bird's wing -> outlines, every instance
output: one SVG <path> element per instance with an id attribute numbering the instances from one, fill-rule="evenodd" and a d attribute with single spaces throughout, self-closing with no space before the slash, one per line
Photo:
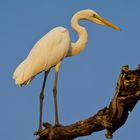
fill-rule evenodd
<path id="1" fill-rule="evenodd" d="M 34 46 L 27 57 L 17 68 L 14 73 L 13 78 L 15 79 L 16 83 L 20 85 L 29 83 L 33 78 L 35 76 L 39 73 L 43 71 L 46 71 L 60 62 L 66 55 L 69 49 L 70 42 L 69 35 L 68 31 L 64 28 L 62 27 L 59 27 L 55 28 L 49 32 L 38 41 Z"/>

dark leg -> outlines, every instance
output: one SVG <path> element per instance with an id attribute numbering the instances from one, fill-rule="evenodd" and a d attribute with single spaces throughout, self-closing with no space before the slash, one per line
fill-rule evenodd
<path id="1" fill-rule="evenodd" d="M 40 110 L 39 123 L 39 131 L 42 130 L 42 114 L 43 106 L 44 92 L 46 81 L 49 71 L 49 70 L 45 72 L 44 75 L 44 79 L 41 91 L 40 96 Z"/>
<path id="2" fill-rule="evenodd" d="M 55 66 L 55 77 L 53 91 L 54 100 L 55 114 L 55 126 L 59 126 L 59 122 L 58 113 L 57 98 L 57 86 L 58 74 L 61 63 L 61 62 Z"/>

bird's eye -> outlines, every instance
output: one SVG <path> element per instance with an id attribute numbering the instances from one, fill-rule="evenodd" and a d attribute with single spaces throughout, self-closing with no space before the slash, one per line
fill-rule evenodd
<path id="1" fill-rule="evenodd" d="M 96 17 L 96 14 L 93 14 L 93 17 Z"/>

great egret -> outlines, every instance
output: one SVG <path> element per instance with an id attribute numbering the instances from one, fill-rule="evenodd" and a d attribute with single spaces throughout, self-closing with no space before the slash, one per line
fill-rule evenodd
<path id="1" fill-rule="evenodd" d="M 25 85 L 29 83 L 37 74 L 44 71 L 45 75 L 44 74 L 44 79 L 40 95 L 40 113 L 39 126 L 39 130 L 42 130 L 42 110 L 43 106 L 44 90 L 47 77 L 48 73 L 53 66 L 55 70 L 55 75 L 53 91 L 55 110 L 55 125 L 59 125 L 58 115 L 57 104 L 57 96 L 56 98 L 57 92 L 57 86 L 58 74 L 62 60 L 66 57 L 73 56 L 79 54 L 86 47 L 87 39 L 88 35 L 86 29 L 78 24 L 79 20 L 84 19 L 82 20 L 87 20 L 95 23 L 111 27 L 117 30 L 120 30 L 120 28 L 111 23 L 104 19 L 98 14 L 94 11 L 89 9 L 85 9 L 78 12 L 73 16 L 71 20 L 71 24 L 74 30 L 78 33 L 79 37 L 78 41 L 74 43 L 71 43 L 69 33 L 67 29 L 63 27 L 57 27 L 53 29 L 40 39 L 34 46 L 27 57 L 16 69 L 13 75 L 13 79 L 15 79 L 15 83 L 19 85 Z"/>

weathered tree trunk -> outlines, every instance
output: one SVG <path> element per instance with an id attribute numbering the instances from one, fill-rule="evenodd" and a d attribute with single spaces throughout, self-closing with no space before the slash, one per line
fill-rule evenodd
<path id="1" fill-rule="evenodd" d="M 140 64 L 139 67 L 135 70 L 129 70 L 129 68 L 127 65 L 122 67 L 120 75 L 117 84 L 115 92 L 115 94 L 108 107 L 106 107 L 98 111 L 97 114 L 86 119 L 67 126 L 63 126 L 55 127 L 48 123 L 44 123 L 44 130 L 43 130 L 34 134 L 38 136 L 37 140 L 71 140 L 75 138 L 84 136 L 89 135 L 94 132 L 100 131 L 106 129 L 107 133 L 105 134 L 106 138 L 111 138 L 113 137 L 113 133 L 123 125 L 126 121 L 128 117 L 129 111 L 131 112 L 140 98 Z"/>

